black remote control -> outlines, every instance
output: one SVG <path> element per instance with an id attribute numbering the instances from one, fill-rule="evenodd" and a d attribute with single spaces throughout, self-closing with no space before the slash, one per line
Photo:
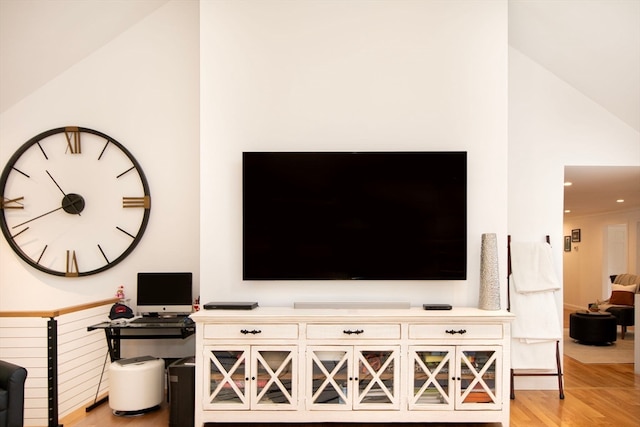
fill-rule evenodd
<path id="1" fill-rule="evenodd" d="M 425 310 L 451 310 L 452 306 L 448 304 L 423 304 L 424 311 Z"/>

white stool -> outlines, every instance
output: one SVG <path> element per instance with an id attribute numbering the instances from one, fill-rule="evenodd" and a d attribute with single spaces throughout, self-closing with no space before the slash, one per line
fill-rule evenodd
<path id="1" fill-rule="evenodd" d="M 143 356 L 134 358 L 117 360 L 110 365 L 109 374 L 109 405 L 115 415 L 137 415 L 156 408 L 164 400 L 164 393 L 165 365 L 163 360 L 149 356 Z"/>

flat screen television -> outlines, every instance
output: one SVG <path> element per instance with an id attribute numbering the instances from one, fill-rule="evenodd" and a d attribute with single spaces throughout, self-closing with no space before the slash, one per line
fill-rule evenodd
<path id="1" fill-rule="evenodd" d="M 137 303 L 138 311 L 147 315 L 153 315 L 168 316 L 173 315 L 188 314 L 192 312 L 192 272 L 140 272 L 137 276 Z"/>
<path id="2" fill-rule="evenodd" d="M 467 261 L 467 152 L 244 152 L 243 157 L 243 280 L 465 280 Z"/>

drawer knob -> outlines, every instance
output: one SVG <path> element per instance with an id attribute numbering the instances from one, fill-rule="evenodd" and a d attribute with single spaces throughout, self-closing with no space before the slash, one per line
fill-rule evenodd
<path id="1" fill-rule="evenodd" d="M 254 335 L 258 334 L 262 332 L 261 330 L 257 330 L 253 329 L 253 330 L 242 329 L 240 332 L 245 335 L 249 334 L 253 334 Z"/>
<path id="2" fill-rule="evenodd" d="M 343 333 L 349 335 L 355 334 L 356 335 L 362 334 L 365 331 L 361 329 L 357 329 L 359 330 L 343 330 Z"/>
<path id="3" fill-rule="evenodd" d="M 446 330 L 445 332 L 452 335 L 459 334 L 463 335 L 464 334 L 467 332 L 465 329 L 461 329 L 459 330 Z"/>

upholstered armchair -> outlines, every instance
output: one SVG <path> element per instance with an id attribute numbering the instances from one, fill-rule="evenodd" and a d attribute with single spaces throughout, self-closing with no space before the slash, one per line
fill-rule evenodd
<path id="1" fill-rule="evenodd" d="M 0 360 L 0 427 L 22 427 L 24 423 L 24 386 L 28 371 L 24 368 L 8 362 Z"/>
<path id="2" fill-rule="evenodd" d="M 612 284 L 612 292 L 609 298 L 604 301 L 598 301 L 597 305 L 599 310 L 608 312 L 615 316 L 617 320 L 617 324 L 621 326 L 621 338 L 624 339 L 628 326 L 634 326 L 635 315 L 634 312 L 634 303 L 635 293 L 640 292 L 640 276 L 632 274 L 620 274 L 615 276 L 611 276 Z"/>

